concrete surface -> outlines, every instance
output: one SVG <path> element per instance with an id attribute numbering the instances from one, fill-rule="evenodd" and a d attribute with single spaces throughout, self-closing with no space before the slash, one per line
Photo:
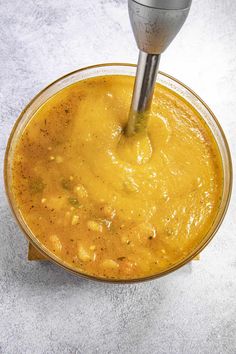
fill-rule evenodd
<path id="1" fill-rule="evenodd" d="M 226 219 L 216 237 L 202 254 L 201 260 L 159 280 L 135 285 L 107 285 L 81 280 L 50 264 L 30 263 L 26 260 L 27 243 L 12 217 L 2 188 L 3 182 L 1 172 L 0 210 L 0 354 L 89 353 L 125 353 L 129 354 L 178 353 L 194 354 L 199 353 L 236 353 L 236 197 L 234 192 Z M 7 139 L 16 118 L 27 102 L 48 83 L 65 73 L 90 64 L 115 61 L 136 62 L 137 54 L 128 19 L 126 1 L 98 0 L 83 1 L 79 0 L 26 0 L 0 0 L 0 133 L 1 169 Z M 236 2 L 228 0 L 193 0 L 193 6 L 186 24 L 176 40 L 162 58 L 161 69 L 175 76 L 190 86 L 203 97 L 218 117 L 228 137 L 234 160 L 236 156 L 236 7 Z"/>

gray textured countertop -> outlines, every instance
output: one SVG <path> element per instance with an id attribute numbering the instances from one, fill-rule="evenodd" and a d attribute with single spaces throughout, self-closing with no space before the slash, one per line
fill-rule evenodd
<path id="1" fill-rule="evenodd" d="M 236 197 L 234 192 L 228 213 L 216 237 L 202 253 L 200 262 L 194 262 L 160 280 L 135 285 L 106 285 L 79 279 L 48 263 L 27 262 L 27 243 L 14 221 L 9 209 L 2 187 L 0 197 L 0 354 L 15 353 L 32 354 L 45 353 L 126 353 L 130 354 L 143 353 L 189 353 L 236 353 Z M 79 0 L 27 0 L 0 1 L 0 135 L 1 169 L 7 139 L 16 118 L 27 102 L 48 83 L 62 75 L 77 68 L 101 62 L 136 62 L 137 52 L 128 20 L 126 1 L 98 0 L 83 1 Z M 230 144 L 232 155 L 235 160 L 236 150 L 236 2 L 228 0 L 193 0 L 193 5 L 186 25 L 162 59 L 161 70 L 173 75 L 194 89 L 208 103 L 222 124 Z M 3 181 L 1 172 L 1 187 Z"/>

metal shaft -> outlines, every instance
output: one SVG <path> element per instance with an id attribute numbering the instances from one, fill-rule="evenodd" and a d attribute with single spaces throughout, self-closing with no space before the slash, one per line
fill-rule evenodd
<path id="1" fill-rule="evenodd" d="M 138 132 L 145 131 L 147 124 L 152 101 L 153 94 L 159 65 L 160 58 L 160 54 L 150 54 L 140 51 L 133 94 L 132 101 L 129 114 L 128 123 L 126 130 L 126 135 L 131 136 Z"/>

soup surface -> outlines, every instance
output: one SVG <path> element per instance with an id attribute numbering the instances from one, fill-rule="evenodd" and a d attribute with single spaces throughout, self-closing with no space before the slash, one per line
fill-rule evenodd
<path id="1" fill-rule="evenodd" d="M 131 138 L 124 137 L 123 130 L 126 125 L 133 86 L 133 78 L 126 76 L 105 76 L 85 80 L 66 87 L 51 98 L 36 112 L 24 130 L 15 148 L 12 175 L 12 186 L 16 205 L 28 226 L 39 241 L 63 263 L 83 273 L 103 278 L 116 279 L 134 279 L 153 275 L 162 272 L 185 258 L 192 252 L 205 236 L 213 223 L 219 207 L 222 191 L 222 167 L 220 154 L 211 132 L 197 112 L 183 99 L 170 90 L 160 85 L 156 85 L 147 135 L 141 134 Z"/>

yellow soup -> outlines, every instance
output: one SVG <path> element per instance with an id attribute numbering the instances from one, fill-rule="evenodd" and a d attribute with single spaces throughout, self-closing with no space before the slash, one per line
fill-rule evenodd
<path id="1" fill-rule="evenodd" d="M 167 269 L 187 257 L 203 239 L 213 223 L 219 208 L 222 191 L 222 163 L 217 145 L 209 129 L 196 111 L 182 98 L 162 85 L 156 85 L 147 135 L 143 134 L 130 138 L 124 137 L 123 132 L 127 120 L 133 85 L 133 78 L 126 76 L 104 76 L 81 81 L 65 88 L 48 100 L 33 116 L 19 140 L 15 149 L 13 165 L 13 191 L 17 206 L 28 226 L 41 243 L 63 262 L 80 272 L 98 277 L 113 279 L 134 279 L 153 275 Z"/>

